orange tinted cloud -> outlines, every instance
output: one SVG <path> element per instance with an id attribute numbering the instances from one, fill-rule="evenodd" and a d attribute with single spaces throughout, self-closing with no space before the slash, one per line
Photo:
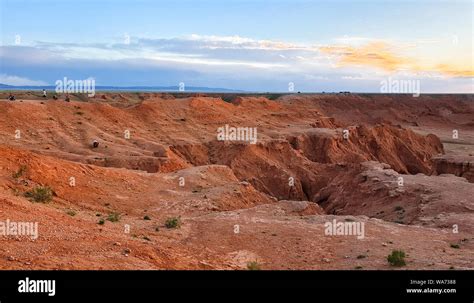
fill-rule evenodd
<path id="1" fill-rule="evenodd" d="M 436 66 L 436 70 L 446 75 L 456 77 L 474 77 L 474 70 L 471 65 L 470 69 L 468 68 L 464 69 L 459 67 L 447 64 L 439 64 Z"/>
<path id="2" fill-rule="evenodd" d="M 394 71 L 399 69 L 410 62 L 409 60 L 394 54 L 387 43 L 381 42 L 371 42 L 363 46 L 359 47 L 345 46 L 331 46 L 319 48 L 323 53 L 332 54 L 339 56 L 338 66 L 343 66 L 350 65 L 369 66 L 379 68 L 390 71 Z"/>
<path id="3" fill-rule="evenodd" d="M 338 66 L 358 66 L 373 67 L 391 72 L 400 71 L 425 72 L 432 72 L 441 73 L 447 76 L 456 77 L 474 77 L 474 72 L 472 66 L 465 68 L 460 68 L 454 64 L 444 63 L 437 64 L 433 66 L 425 66 L 420 64 L 420 60 L 398 54 L 393 46 L 385 42 L 378 41 L 372 42 L 360 47 L 348 46 L 331 46 L 319 47 L 320 51 L 326 54 L 334 55 L 339 58 L 337 62 Z"/>

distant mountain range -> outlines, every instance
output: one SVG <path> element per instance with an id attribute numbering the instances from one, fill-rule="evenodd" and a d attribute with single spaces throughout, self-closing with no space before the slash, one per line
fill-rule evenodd
<path id="1" fill-rule="evenodd" d="M 179 92 L 179 86 L 96 86 L 95 89 L 97 91 L 143 91 L 166 92 Z M 49 90 L 55 90 L 57 86 L 16 86 L 4 84 L 0 83 L 0 90 L 42 90 L 44 89 Z M 199 87 L 189 86 L 185 86 L 185 92 L 246 92 L 242 90 L 237 90 L 222 88 Z"/>

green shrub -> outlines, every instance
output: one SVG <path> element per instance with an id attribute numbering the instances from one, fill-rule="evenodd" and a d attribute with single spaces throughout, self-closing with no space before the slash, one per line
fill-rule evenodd
<path id="1" fill-rule="evenodd" d="M 252 261 L 247 263 L 247 269 L 252 270 L 259 270 L 261 269 L 260 264 L 256 261 Z"/>
<path id="2" fill-rule="evenodd" d="M 281 98 L 282 94 L 271 94 L 266 96 L 268 100 L 273 100 L 271 101 L 277 100 L 280 96 Z"/>
<path id="3" fill-rule="evenodd" d="M 77 213 L 73 210 L 67 210 L 66 214 L 70 215 L 71 216 L 75 216 L 76 214 Z"/>
<path id="4" fill-rule="evenodd" d="M 120 219 L 120 214 L 118 213 L 112 213 L 108 215 L 107 220 L 111 222 L 118 222 Z"/>
<path id="5" fill-rule="evenodd" d="M 450 244 L 451 248 L 459 249 L 461 247 L 457 244 L 451 244 L 451 246 Z"/>
<path id="6" fill-rule="evenodd" d="M 221 96 L 221 98 L 224 102 L 231 103 L 232 103 L 235 98 L 235 96 L 229 95 L 224 95 L 226 96 Z"/>
<path id="7" fill-rule="evenodd" d="M 151 220 L 151 218 L 147 215 L 145 215 L 143 219 L 146 220 Z"/>
<path id="8" fill-rule="evenodd" d="M 168 218 L 165 223 L 165 225 L 168 229 L 177 228 L 181 225 L 181 222 L 179 217 L 174 217 L 172 218 Z"/>
<path id="9" fill-rule="evenodd" d="M 38 186 L 29 191 L 25 192 L 25 197 L 32 199 L 34 202 L 45 203 L 49 202 L 52 200 L 53 192 L 51 188 L 49 187 Z"/>
<path id="10" fill-rule="evenodd" d="M 401 250 L 393 250 L 391 254 L 387 257 L 387 261 L 391 264 L 390 265 L 399 267 L 407 265 L 406 264 L 404 257 L 405 259 L 405 252 Z"/>
<path id="11" fill-rule="evenodd" d="M 101 218 L 98 223 L 100 225 L 104 225 L 105 224 L 105 220 L 102 218 Z"/>
<path id="12" fill-rule="evenodd" d="M 19 171 L 17 171 L 12 175 L 14 179 L 17 179 L 23 176 L 23 174 L 27 171 L 27 167 L 24 165 L 23 165 L 17 170 Z"/>

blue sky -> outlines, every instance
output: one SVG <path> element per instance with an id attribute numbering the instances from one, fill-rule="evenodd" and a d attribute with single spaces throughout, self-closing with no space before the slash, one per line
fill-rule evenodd
<path id="1" fill-rule="evenodd" d="M 97 1 L 49 0 L 43 1 L 1 0 L 0 83 L 23 85 L 34 84 L 52 84 L 65 76 L 71 79 L 95 78 L 97 85 L 175 85 L 182 81 L 188 86 L 204 86 L 263 91 L 286 91 L 289 82 L 293 82 L 297 91 L 380 91 L 380 82 L 386 78 L 420 80 L 422 92 L 472 92 L 473 68 L 473 1 L 266 1 L 260 0 L 196 1 Z"/>

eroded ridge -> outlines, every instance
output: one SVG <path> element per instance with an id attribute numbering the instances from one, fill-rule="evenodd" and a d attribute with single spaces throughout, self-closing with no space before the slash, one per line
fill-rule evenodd
<path id="1" fill-rule="evenodd" d="M 265 269 L 317 269 L 390 268 L 385 258 L 393 248 L 408 252 L 408 268 L 473 268 L 474 185 L 472 177 L 474 136 L 474 105 L 470 96 L 459 95 L 419 96 L 361 95 L 288 95 L 274 99 L 264 95 L 211 95 L 140 93 L 99 93 L 94 97 L 72 96 L 71 102 L 56 100 L 39 101 L 26 92 L 17 96 L 17 102 L 0 102 L 0 175 L 2 218 L 38 223 L 38 238 L 7 234 L 0 250 L 0 265 L 4 268 L 113 268 L 244 269 L 256 262 Z"/>

